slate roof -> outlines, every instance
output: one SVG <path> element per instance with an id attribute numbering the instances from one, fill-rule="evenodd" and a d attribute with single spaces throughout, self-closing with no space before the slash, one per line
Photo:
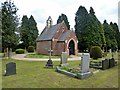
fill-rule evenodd
<path id="1" fill-rule="evenodd" d="M 58 41 L 65 41 L 69 35 L 71 31 L 69 30 L 63 33 L 62 34 Z"/>
<path id="2" fill-rule="evenodd" d="M 40 41 L 43 40 L 43 41 L 47 40 L 51 40 L 54 36 L 56 32 L 57 32 L 59 27 L 61 23 L 58 24 L 54 25 L 53 25 L 49 28 L 47 28 L 45 27 L 41 34 L 40 34 L 36 40 L 36 41 Z M 58 41 L 65 41 L 69 35 L 71 31 L 72 30 L 67 30 L 69 31 L 63 32 Z"/>
<path id="3" fill-rule="evenodd" d="M 45 28 L 42 32 L 38 37 L 36 40 L 36 41 L 43 40 L 51 40 L 55 34 L 58 30 L 59 24 L 55 24 L 57 25 L 53 25 L 49 28 Z"/>

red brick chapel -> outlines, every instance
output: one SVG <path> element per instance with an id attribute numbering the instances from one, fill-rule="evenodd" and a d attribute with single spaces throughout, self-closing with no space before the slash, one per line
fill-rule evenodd
<path id="1" fill-rule="evenodd" d="M 36 41 L 36 46 L 37 44 L 36 50 L 38 54 L 43 54 L 47 55 L 49 54 L 48 51 L 49 50 L 51 49 L 52 51 L 52 55 L 61 55 L 62 52 L 67 52 L 68 55 L 77 55 L 78 53 L 78 41 L 74 31 L 72 30 L 68 30 L 66 25 L 65 25 L 64 21 L 61 23 L 54 25 L 52 25 L 53 21 L 52 23 L 52 18 L 49 16 L 48 20 L 46 21 L 46 25 L 42 32 L 41 33 L 37 38 Z"/>

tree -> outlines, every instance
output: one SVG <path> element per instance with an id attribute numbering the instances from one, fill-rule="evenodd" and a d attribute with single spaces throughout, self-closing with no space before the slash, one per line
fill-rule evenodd
<path id="1" fill-rule="evenodd" d="M 109 49 L 115 50 L 117 47 L 117 42 L 115 38 L 115 32 L 112 27 L 108 24 L 106 20 L 104 20 L 103 27 L 106 40 L 106 47 L 107 51 Z"/>
<path id="2" fill-rule="evenodd" d="M 33 46 L 35 45 L 35 41 L 38 35 L 37 23 L 36 22 L 34 19 L 35 18 L 31 15 L 29 19 L 27 16 L 28 15 L 24 15 L 22 19 L 21 28 L 20 26 L 20 31 L 21 41 L 22 41 L 25 48 L 26 48 L 30 45 L 34 45 Z"/>
<path id="3" fill-rule="evenodd" d="M 21 41 L 22 41 L 25 48 L 27 48 L 29 45 L 29 40 L 30 42 L 29 37 L 29 21 L 27 20 L 29 20 L 27 16 L 28 15 L 24 15 L 22 18 L 22 21 L 20 29 L 20 35 Z"/>
<path id="4" fill-rule="evenodd" d="M 29 32 L 30 36 L 30 44 L 34 46 L 35 45 L 35 41 L 38 36 L 38 31 L 37 24 L 33 16 L 31 15 L 29 19 L 29 26 L 30 34 Z"/>
<path id="5" fill-rule="evenodd" d="M 110 26 L 112 27 L 115 32 L 115 36 L 118 46 L 119 51 L 120 49 L 120 33 L 117 23 L 114 23 L 110 22 Z"/>
<path id="6" fill-rule="evenodd" d="M 90 8 L 89 15 L 85 7 L 82 6 L 81 5 L 76 13 L 75 20 L 75 32 L 79 42 L 78 45 L 79 45 L 79 49 L 82 49 L 82 51 L 88 49 L 88 51 L 91 47 L 92 46 L 101 46 L 99 47 L 105 46 L 106 43 L 103 29 L 102 25 L 95 15 L 94 9 L 91 7 Z"/>
<path id="7" fill-rule="evenodd" d="M 103 45 L 103 48 L 106 44 L 104 33 L 104 31 L 102 25 L 95 15 L 94 9 L 91 7 L 90 6 L 89 17 L 89 22 L 88 20 L 89 28 L 91 33 L 90 34 L 89 40 L 90 44 L 90 46 L 96 45 L 102 47 Z"/>
<path id="8" fill-rule="evenodd" d="M 89 32 L 88 20 L 89 16 L 88 18 L 88 13 L 85 7 L 81 6 L 80 6 L 77 11 L 75 15 L 75 32 L 78 39 L 78 46 L 79 50 L 83 50 L 82 51 L 88 48 L 89 46 L 88 38 L 87 37 L 89 33 L 88 30 Z"/>
<path id="9" fill-rule="evenodd" d="M 11 0 L 7 1 L 6 0 L 3 4 L 2 2 L 2 47 L 5 51 L 5 47 L 6 49 L 7 47 L 9 52 L 11 47 L 12 48 L 16 46 L 18 42 L 18 36 L 16 32 L 17 32 L 18 24 L 19 20 L 17 14 L 16 14 L 18 10 L 14 4 L 15 3 L 11 2 Z"/>
<path id="10" fill-rule="evenodd" d="M 62 22 L 64 20 L 65 23 L 69 31 L 70 29 L 70 27 L 67 16 L 64 14 L 62 14 L 58 17 L 57 24 Z"/>
<path id="11" fill-rule="evenodd" d="M 0 54 L 2 51 L 2 10 L 0 8 Z"/>

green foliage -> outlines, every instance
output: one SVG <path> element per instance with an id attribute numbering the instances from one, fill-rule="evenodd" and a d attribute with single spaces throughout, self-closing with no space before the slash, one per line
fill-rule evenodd
<path id="1" fill-rule="evenodd" d="M 70 27 L 67 16 L 64 14 L 62 14 L 58 17 L 57 24 L 62 22 L 64 20 L 65 23 L 69 31 L 70 29 Z"/>
<path id="2" fill-rule="evenodd" d="M 109 49 L 115 50 L 118 46 L 117 47 L 117 42 L 115 36 L 115 32 L 112 27 L 108 24 L 106 20 L 104 20 L 103 27 L 106 40 L 106 48 Z"/>
<path id="3" fill-rule="evenodd" d="M 15 53 L 16 51 L 16 54 L 24 54 L 25 50 L 24 52 L 24 49 L 16 49 Z"/>
<path id="4" fill-rule="evenodd" d="M 76 25 L 75 23 L 75 32 L 79 42 L 79 44 L 78 42 L 79 46 L 78 48 L 82 50 L 82 49 L 85 50 L 90 48 L 91 46 L 96 45 L 100 46 L 100 47 L 104 46 L 102 47 L 106 46 L 105 36 L 104 35 L 104 31 L 102 25 L 95 15 L 94 9 L 91 7 L 90 8 L 89 15 L 85 7 L 82 6 L 81 5 L 76 13 L 75 20 Z"/>
<path id="5" fill-rule="evenodd" d="M 82 49 L 80 50 L 84 49 L 83 50 L 88 48 L 89 46 L 89 41 L 88 43 L 89 37 L 88 39 L 89 31 L 88 18 L 89 18 L 88 15 L 88 13 L 85 7 L 81 6 L 80 6 L 75 15 L 75 32 L 78 39 L 79 44 L 78 42 L 79 45 L 78 46 L 79 50 Z"/>
<path id="6" fill-rule="evenodd" d="M 90 57 L 94 59 L 101 58 L 102 58 L 102 51 L 100 47 L 98 46 L 92 46 L 90 50 Z"/>
<path id="7" fill-rule="evenodd" d="M 118 49 L 120 50 L 120 33 L 117 23 L 114 23 L 114 25 L 111 21 L 110 24 L 111 28 L 112 27 L 115 32 L 115 38 L 117 42 Z"/>
<path id="8" fill-rule="evenodd" d="M 37 23 L 36 22 L 34 19 L 35 18 L 31 15 L 29 19 L 25 14 L 22 19 L 21 28 L 20 26 L 20 31 L 21 41 L 23 41 L 23 43 L 26 48 L 30 45 L 34 45 L 35 47 L 35 41 L 38 35 Z"/>
<path id="9" fill-rule="evenodd" d="M 29 25 L 28 18 L 25 14 L 22 18 L 22 21 L 20 29 L 20 33 L 21 41 L 23 41 L 24 46 L 27 47 L 29 46 L 29 39 L 28 41 L 29 35 Z"/>
<path id="10" fill-rule="evenodd" d="M 89 30 L 90 33 L 88 37 L 89 39 L 90 47 L 92 46 L 96 46 L 94 45 L 99 46 L 101 47 L 106 45 L 105 36 L 104 35 L 104 31 L 102 25 L 95 15 L 94 9 L 91 7 L 90 8 L 89 18 L 88 22 L 89 28 L 90 32 Z"/>
<path id="11" fill-rule="evenodd" d="M 30 38 L 29 43 L 30 45 L 34 45 L 34 47 L 36 42 L 35 41 L 38 36 L 38 31 L 37 24 L 33 16 L 31 15 L 29 19 L 29 40 Z"/>
<path id="12" fill-rule="evenodd" d="M 16 7 L 14 4 L 15 3 L 10 0 L 6 1 L 5 2 L 1 4 L 2 8 L 1 12 L 2 10 L 2 45 L 3 49 L 7 48 L 11 48 L 15 47 L 18 43 L 19 38 L 17 33 L 16 35 L 17 30 L 18 32 L 18 26 L 17 28 L 18 24 L 18 19 L 19 21 L 17 14 L 18 9 Z"/>
<path id="13" fill-rule="evenodd" d="M 29 46 L 27 50 L 29 52 L 34 52 L 35 47 L 33 46 Z"/>

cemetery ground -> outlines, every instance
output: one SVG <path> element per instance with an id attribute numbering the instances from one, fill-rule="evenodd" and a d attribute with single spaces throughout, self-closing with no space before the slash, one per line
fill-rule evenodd
<path id="1" fill-rule="evenodd" d="M 2 60 L 2 88 L 118 88 L 118 83 L 120 84 L 120 80 L 119 83 L 118 80 L 120 77 L 118 78 L 118 70 L 120 66 L 120 64 L 117 64 L 119 65 L 112 68 L 105 70 L 98 70 L 100 71 L 94 74 L 90 77 L 82 80 L 80 79 L 73 78 L 63 74 L 56 72 L 55 73 L 55 68 L 51 69 L 44 68 L 46 61 L 26 61 L 10 59 L 6 59 Z M 5 65 L 10 62 L 15 62 L 16 64 L 16 68 L 17 74 L 9 76 L 4 76 Z M 73 61 L 68 61 L 68 67 L 75 68 L 80 68 L 79 63 L 80 65 L 80 60 L 77 60 Z M 54 65 L 56 66 L 60 65 L 60 61 L 53 61 Z M 116 58 L 117 58 L 116 54 L 115 57 Z M 108 57 L 110 57 L 109 55 Z"/>

